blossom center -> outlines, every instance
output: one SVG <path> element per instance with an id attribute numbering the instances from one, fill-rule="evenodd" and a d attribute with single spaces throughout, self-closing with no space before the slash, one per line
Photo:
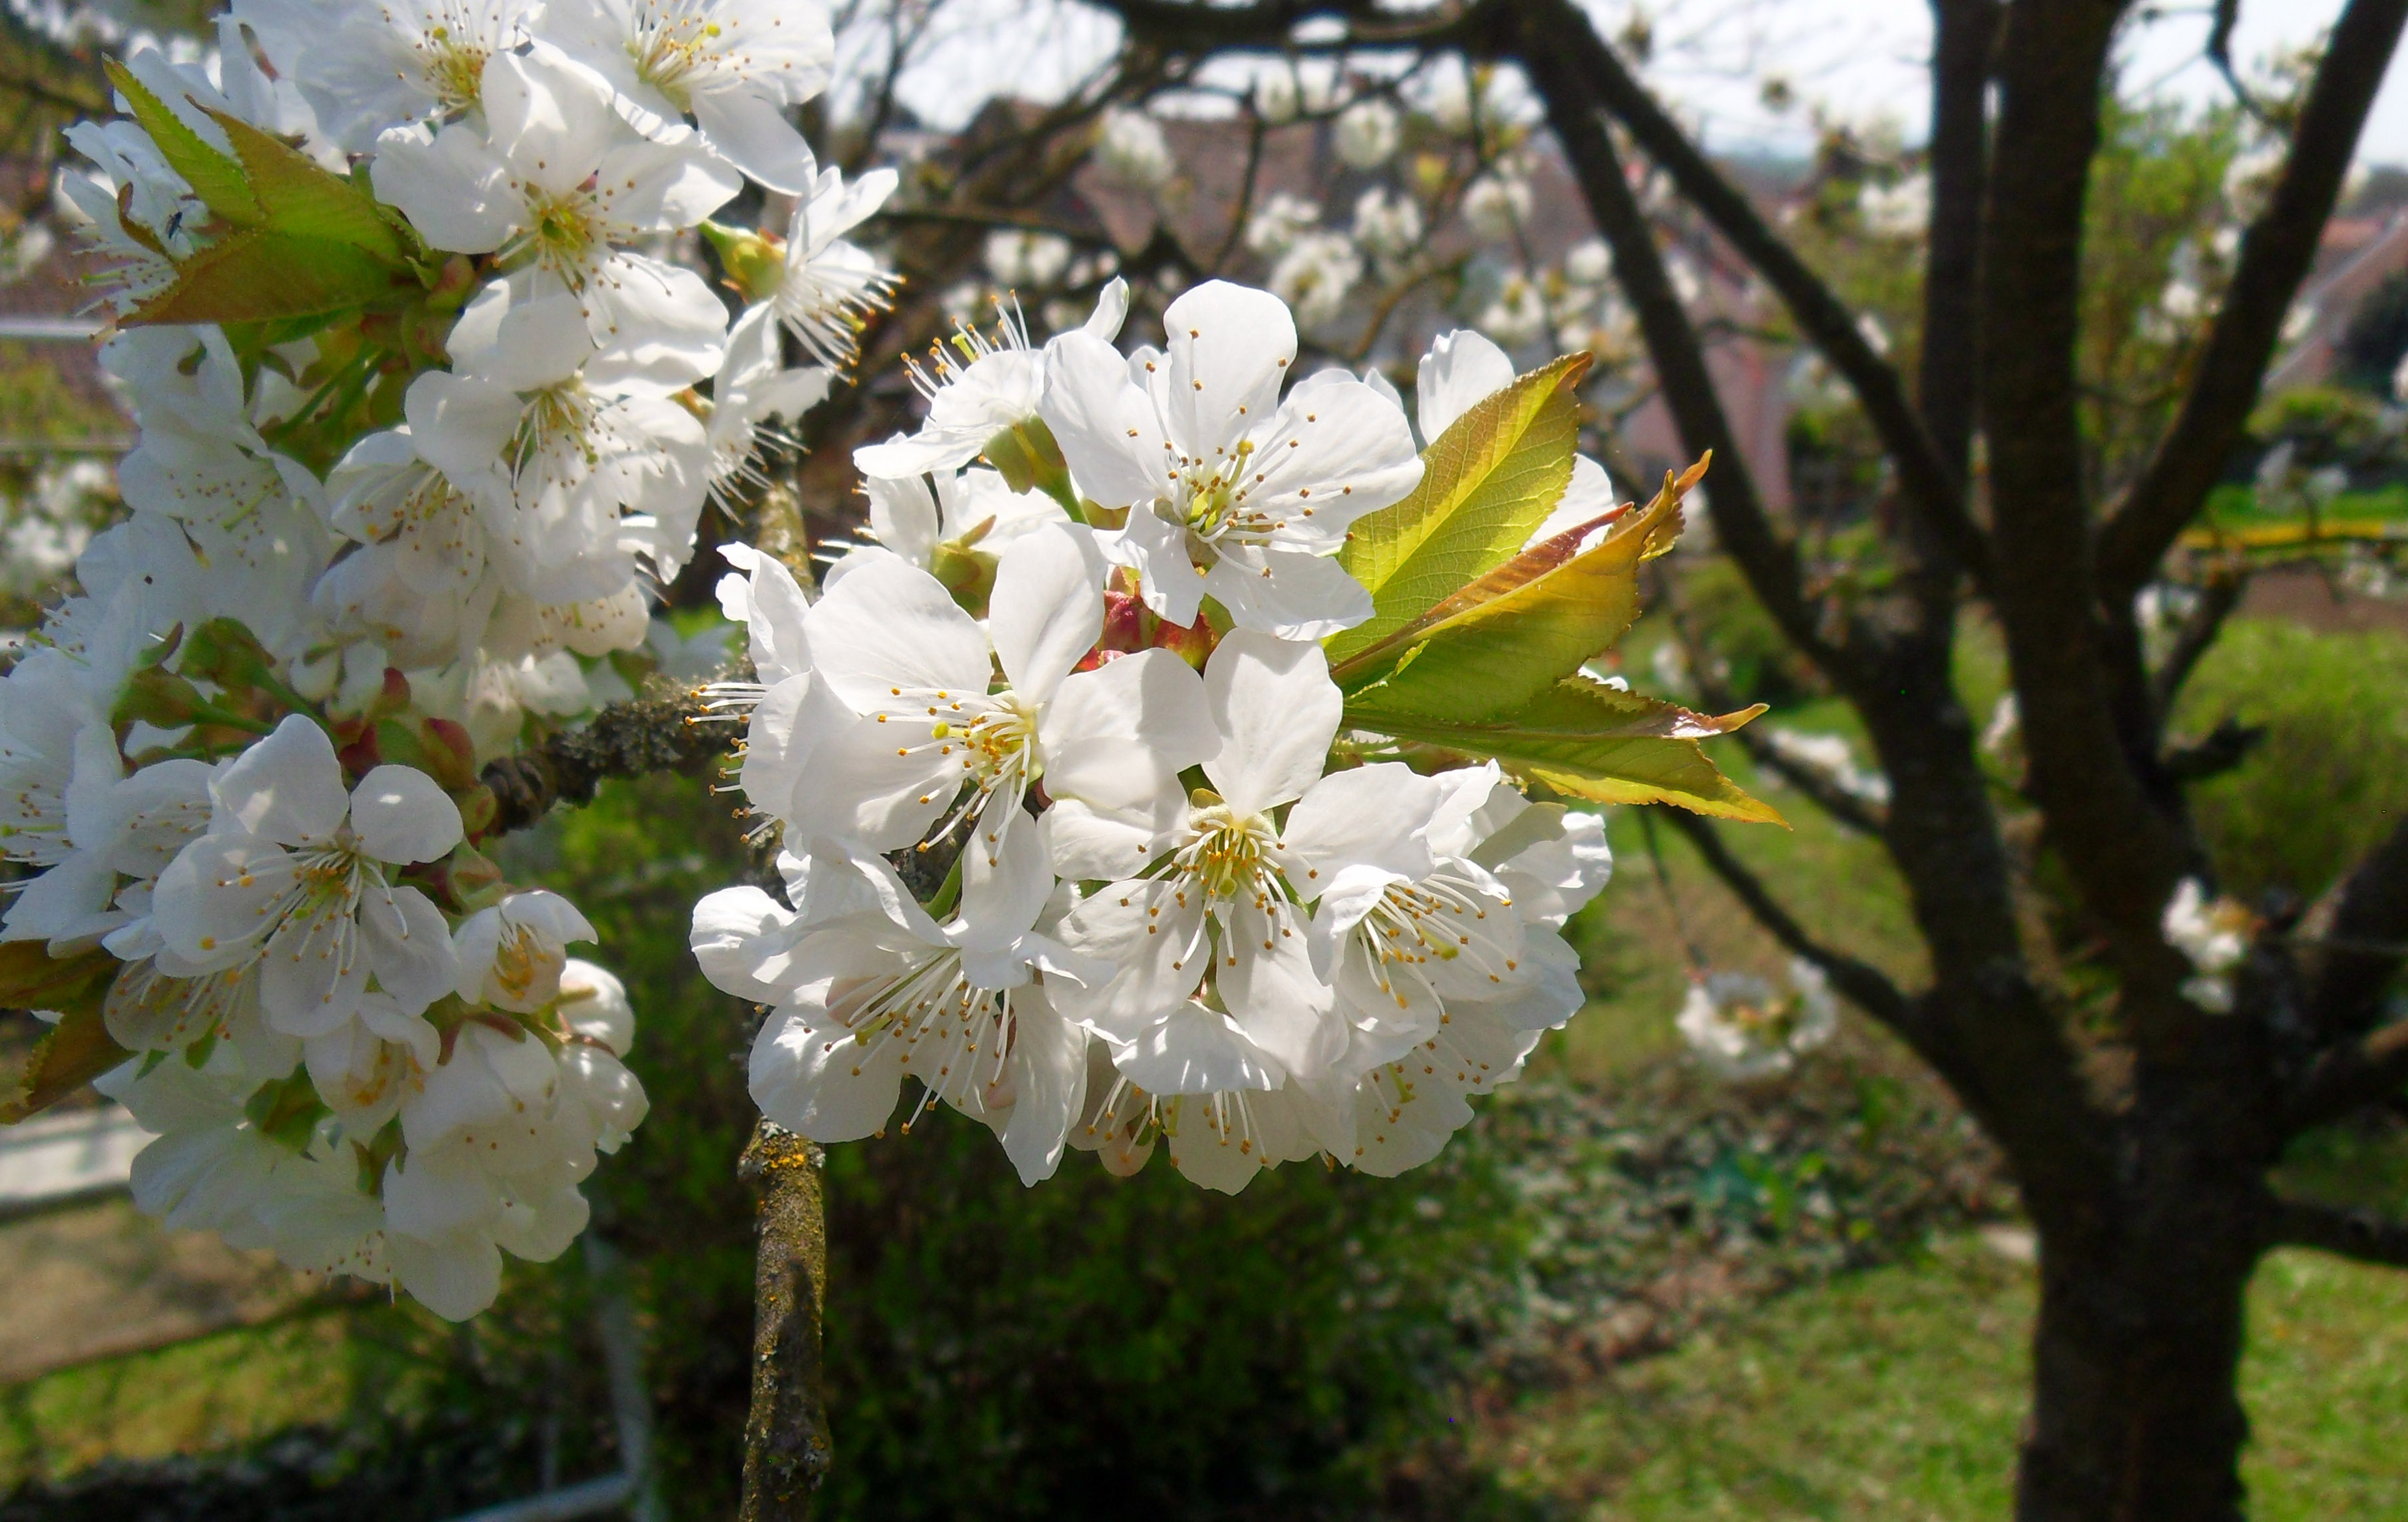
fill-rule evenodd
<path id="1" fill-rule="evenodd" d="M 1261 900 L 1272 895 L 1266 858 L 1276 835 L 1269 820 L 1258 814 L 1239 812 L 1223 804 L 1213 803 L 1194 810 L 1190 818 L 1191 840 L 1174 858 L 1177 869 L 1191 877 L 1212 898 L 1233 900 L 1247 898 Z"/>
<path id="2" fill-rule="evenodd" d="M 1000 1097 L 1013 1029 L 1009 990 L 987 989 L 969 981 L 956 950 L 929 949 L 896 974 L 840 981 L 832 988 L 829 1008 L 857 1047 L 850 1067 L 855 1077 L 891 1044 L 900 1045 L 899 1069 L 922 1080 L 930 1103 L 940 1098 L 976 1113 L 982 1093 Z M 833 1061 L 841 1041 L 826 1041 L 824 1051 Z"/>
<path id="3" fill-rule="evenodd" d="M 472 109 L 480 102 L 482 72 L 490 52 L 470 30 L 456 34 L 450 25 L 438 24 L 427 30 L 414 48 L 422 56 L 424 78 L 445 113 Z"/>
<path id="4" fill-rule="evenodd" d="M 687 88 L 694 76 L 718 61 L 717 50 L 722 35 L 722 26 L 674 3 L 646 5 L 636 20 L 635 32 L 626 45 L 638 77 L 659 91 L 682 111 L 692 107 Z"/>

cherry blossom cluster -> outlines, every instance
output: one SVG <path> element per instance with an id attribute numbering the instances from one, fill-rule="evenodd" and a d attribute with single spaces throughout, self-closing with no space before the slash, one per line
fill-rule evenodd
<path id="1" fill-rule="evenodd" d="M 776 830 L 785 894 L 729 888 L 696 906 L 693 946 L 713 982 L 765 1007 L 750 1066 L 752 1093 L 770 1120 L 823 1143 L 882 1134 L 918 1080 L 904 1123 L 940 1101 L 993 1128 L 1025 1182 L 1047 1178 L 1073 1146 L 1129 1174 L 1160 1145 L 1187 1178 L 1234 1193 L 1264 1167 L 1316 1156 L 1385 1175 L 1424 1162 L 1583 1001 L 1564 921 L 1602 887 L 1612 864 L 1598 817 L 1528 800 L 1494 764 L 1418 770 L 1389 742 L 1348 732 L 1323 641 L 1372 617 L 1372 597 L 1338 559 L 1353 527 L 1411 494 L 1424 474 L 1412 424 L 1388 383 L 1332 369 L 1294 380 L 1297 325 L 1271 293 L 1213 281 L 1168 305 L 1165 348 L 1115 348 L 1127 297 L 1115 282 L 1086 323 L 1036 346 L 1015 320 L 920 370 L 928 412 L 916 433 L 860 449 L 874 539 L 834 562 L 815 601 L 778 560 L 738 546 L 722 605 L 747 626 L 755 681 L 719 691 L 751 715 L 739 781 L 765 830 Z M 1515 376 L 1502 351 L 1469 332 L 1448 335 L 1422 364 L 1417 410 L 1426 439 Z M 1533 542 L 1595 519 L 1611 488 L 1589 463 Z"/>
<path id="2" fill-rule="evenodd" d="M 579 1185 L 644 1117 L 644 1091 L 624 1065 L 634 1020 L 618 981 L 566 951 L 595 932 L 566 898 L 509 884 L 487 854 L 497 809 L 480 770 L 624 694 L 678 647 L 650 617 L 651 590 L 687 561 L 705 502 L 746 483 L 757 435 L 819 401 L 892 278 L 846 236 L 894 188 L 891 171 L 849 183 L 817 164 L 789 114 L 825 85 L 834 47 L 821 8 L 785 0 L 240 0 L 202 59 L 135 51 L 118 77 L 122 116 L 69 132 L 86 163 L 64 185 L 119 328 L 101 352 L 140 430 L 118 474 L 125 516 L 81 549 L 76 584 L 0 684 L 0 850 L 28 872 L 7 904 L 5 940 L 40 946 L 47 986 L 97 989 L 80 1016 L 62 994 L 58 1040 L 115 1062 L 97 1082 L 158 1135 L 135 1164 L 142 1208 L 308 1267 L 392 1283 L 455 1319 L 494 1300 L 503 1252 L 540 1260 L 563 1251 L 588 1218 Z M 173 321 L 175 301 L 308 315 L 308 291 L 261 288 L 338 278 L 351 249 L 406 249 L 394 294 L 328 317 Z M 756 231 L 709 222 L 751 179 L 792 217 Z M 750 305 L 735 314 L 695 267 L 699 236 L 717 242 Z M 817 363 L 789 367 L 787 339 Z"/>

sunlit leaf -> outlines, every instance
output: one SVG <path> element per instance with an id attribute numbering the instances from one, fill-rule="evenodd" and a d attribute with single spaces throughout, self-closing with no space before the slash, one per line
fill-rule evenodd
<path id="1" fill-rule="evenodd" d="M 1340 686 L 1363 693 L 1384 707 L 1415 711 L 1434 718 L 1477 719 L 1506 713 L 1535 698 L 1616 642 L 1638 616 L 1638 570 L 1644 561 L 1670 548 L 1680 533 L 1682 496 L 1702 473 L 1702 463 L 1677 480 L 1670 477 L 1644 512 L 1625 512 L 1598 545 L 1584 552 L 1578 545 L 1594 523 L 1580 525 L 1512 558 L 1435 605 L 1421 619 L 1332 669 Z"/>
<path id="2" fill-rule="evenodd" d="M 180 264 L 176 283 L 145 302 L 125 320 L 128 323 L 222 323 L 336 314 L 394 295 L 397 280 L 409 278 L 397 266 L 349 243 L 253 228 L 234 234 Z"/>
<path id="3" fill-rule="evenodd" d="M 1412 494 L 1358 521 L 1340 556 L 1340 563 L 1373 594 L 1373 619 L 1326 642 L 1333 662 L 1370 647 L 1419 619 L 1440 601 L 1513 557 L 1559 501 L 1570 480 L 1578 436 L 1573 392 L 1591 363 L 1587 354 L 1574 354 L 1532 373 L 1470 408 L 1424 450 L 1425 474 Z"/>
<path id="4" fill-rule="evenodd" d="M 109 80 L 127 101 L 132 113 L 171 166 L 217 217 L 236 228 L 251 227 L 263 220 L 264 211 L 238 162 L 208 143 L 120 63 L 111 59 L 106 65 Z"/>
<path id="5" fill-rule="evenodd" d="M 348 178 L 330 172 L 288 144 L 224 112 L 209 112 L 226 133 L 263 211 L 265 226 L 277 234 L 349 245 L 396 265 L 409 255 L 396 218 Z"/>
<path id="6" fill-rule="evenodd" d="M 1721 716 L 1701 715 L 1670 704 L 1578 678 L 1558 683 L 1510 713 L 1477 722 L 1444 719 L 1361 700 L 1349 701 L 1344 718 L 1349 727 L 1449 752 L 1497 761 L 1514 775 L 1544 784 L 1563 793 L 1599 803 L 1663 803 L 1737 820 L 1784 823 L 1777 812 L 1727 779 L 1704 754 L 1698 741 L 1732 732 L 1765 711 L 1760 705 Z"/>

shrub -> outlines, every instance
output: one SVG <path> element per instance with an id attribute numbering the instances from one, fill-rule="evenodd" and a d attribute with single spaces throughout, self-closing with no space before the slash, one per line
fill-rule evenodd
<path id="1" fill-rule="evenodd" d="M 2266 737 L 2241 767 L 2193 789 L 2192 805 L 2228 889 L 2249 895 L 2278 887 L 2309 897 L 2320 892 L 2394 827 L 2408 809 L 2408 639 L 2388 632 L 2324 635 L 2284 621 L 2235 619 L 2192 677 L 2176 715 L 2183 729 L 2200 734 L 2228 716 L 2267 729 Z"/>

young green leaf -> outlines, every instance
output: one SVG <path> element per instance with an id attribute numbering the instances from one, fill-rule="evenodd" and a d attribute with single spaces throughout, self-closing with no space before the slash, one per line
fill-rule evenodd
<path id="1" fill-rule="evenodd" d="M 398 266 L 411 254 L 397 218 L 346 178 L 333 174 L 288 144 L 226 113 L 213 110 L 209 113 L 226 134 L 263 211 L 265 227 L 273 233 L 345 244 Z"/>
<path id="2" fill-rule="evenodd" d="M 253 226 L 263 219 L 264 211 L 238 162 L 208 143 L 116 59 L 105 64 L 110 83 L 126 98 L 132 114 L 158 148 L 168 164 L 191 186 L 195 195 L 219 218 L 236 229 Z"/>
<path id="3" fill-rule="evenodd" d="M 1764 711 L 1762 704 L 1724 716 L 1708 716 L 1581 678 L 1559 682 L 1510 713 L 1472 723 L 1442 718 L 1369 702 L 1377 690 L 1347 703 L 1345 725 L 1443 750 L 1498 761 L 1508 771 L 1571 796 L 1602 803 L 1667 803 L 1705 814 L 1744 821 L 1784 823 L 1777 812 L 1733 784 L 1705 756 L 1698 741 L 1734 731 Z"/>
<path id="4" fill-rule="evenodd" d="M 1470 583 L 1397 633 L 1333 667 L 1332 676 L 1349 691 L 1363 691 L 1378 682 L 1376 704 L 1445 718 L 1478 719 L 1511 711 L 1567 676 L 1623 636 L 1638 614 L 1638 569 L 1643 562 L 1670 548 L 1681 529 L 1681 499 L 1704 471 L 1702 462 L 1677 479 L 1668 474 L 1660 492 L 1642 513 L 1624 509 L 1603 541 L 1583 553 L 1578 545 L 1597 522 L 1580 525 L 1526 550 Z"/>
<path id="5" fill-rule="evenodd" d="M 394 294 L 404 269 L 350 243 L 254 228 L 241 231 L 204 249 L 180 265 L 175 284 L 147 300 L 123 320 L 128 323 L 223 323 L 328 315 L 348 311 Z"/>
<path id="6" fill-rule="evenodd" d="M 1366 649 L 1416 620 L 1446 597 L 1513 557 L 1558 502 L 1570 477 L 1578 433 L 1573 392 L 1591 363 L 1587 354 L 1574 354 L 1532 373 L 1470 408 L 1424 450 L 1425 475 L 1412 494 L 1356 523 L 1338 559 L 1373 594 L 1373 619 L 1326 642 L 1334 662 Z"/>

